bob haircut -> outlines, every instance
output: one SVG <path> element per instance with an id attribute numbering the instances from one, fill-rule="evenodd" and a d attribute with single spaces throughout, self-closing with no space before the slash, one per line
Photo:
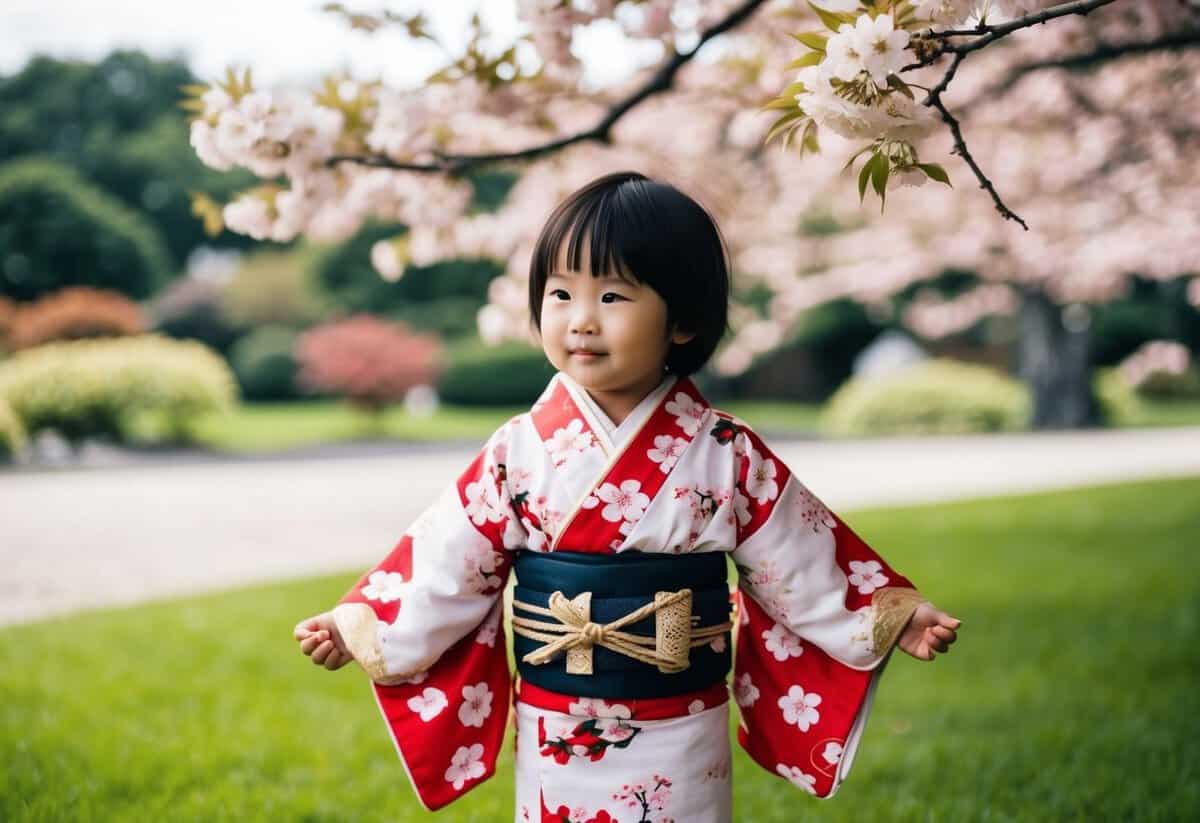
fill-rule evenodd
<path id="1" fill-rule="evenodd" d="M 648 286 L 664 299 L 668 313 L 668 327 L 696 335 L 690 342 L 670 346 L 665 371 L 683 377 L 696 372 L 709 360 L 727 327 L 729 277 L 725 245 L 714 220 L 703 207 L 671 185 L 653 180 L 635 172 L 620 172 L 597 178 L 573 193 L 554 209 L 538 237 L 532 256 L 529 283 L 529 304 L 533 323 L 539 331 L 544 288 L 564 239 L 568 239 L 567 260 L 572 271 L 583 271 L 580 265 L 585 232 L 589 240 L 589 271 L 594 278 L 609 272 Z"/>

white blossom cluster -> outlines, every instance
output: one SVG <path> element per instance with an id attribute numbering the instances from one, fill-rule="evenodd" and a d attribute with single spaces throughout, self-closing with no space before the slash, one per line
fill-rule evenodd
<path id="1" fill-rule="evenodd" d="M 203 109 L 191 127 L 190 143 L 203 163 L 219 171 L 243 166 L 268 182 L 242 194 L 223 207 L 222 216 L 228 229 L 262 240 L 287 241 L 303 233 L 323 242 L 347 239 L 370 216 L 399 222 L 450 225 L 463 213 L 470 200 L 470 185 L 446 179 L 350 165 L 329 168 L 327 162 L 346 133 L 345 117 L 341 111 L 316 103 L 312 95 L 298 92 L 279 94 L 249 89 L 236 97 L 217 84 L 202 94 Z M 371 148 L 400 150 L 401 135 L 407 135 L 412 150 L 413 123 L 419 121 L 414 107 L 404 108 L 401 99 L 389 97 L 365 113 L 372 125 L 365 138 Z M 408 130 L 396 127 L 407 111 Z"/>
<path id="2" fill-rule="evenodd" d="M 314 104 L 310 97 L 302 94 L 273 95 L 267 92 L 251 91 L 236 100 L 220 87 L 212 87 L 202 97 L 204 108 L 203 116 L 192 123 L 191 143 L 201 160 L 215 169 L 226 170 L 240 164 L 262 177 L 303 175 L 330 153 L 343 127 L 341 112 Z"/>

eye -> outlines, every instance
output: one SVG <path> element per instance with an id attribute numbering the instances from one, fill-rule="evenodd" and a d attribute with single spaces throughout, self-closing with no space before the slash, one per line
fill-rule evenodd
<path id="1" fill-rule="evenodd" d="M 570 295 L 563 289 L 555 289 L 550 291 L 548 295 L 564 301 L 570 299 Z"/>
<path id="2" fill-rule="evenodd" d="M 602 303 L 613 303 L 619 301 L 627 300 L 627 298 L 617 293 L 611 292 L 607 292 L 602 295 L 601 299 Z"/>

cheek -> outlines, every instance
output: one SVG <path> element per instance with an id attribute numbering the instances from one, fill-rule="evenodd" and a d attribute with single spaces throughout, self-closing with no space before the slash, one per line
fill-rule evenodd
<path id="1" fill-rule="evenodd" d="M 564 322 L 564 313 L 548 304 L 542 310 L 540 325 L 540 335 L 545 345 L 560 345 Z"/>

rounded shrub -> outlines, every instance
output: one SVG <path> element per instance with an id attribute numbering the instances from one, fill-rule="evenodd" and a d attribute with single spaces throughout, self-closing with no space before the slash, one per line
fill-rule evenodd
<path id="1" fill-rule="evenodd" d="M 1145 413 L 1145 405 L 1134 388 L 1123 373 L 1117 368 L 1097 369 L 1092 380 L 1093 391 L 1099 406 L 1100 416 L 1103 423 L 1109 426 L 1132 425 L 1139 421 Z"/>
<path id="2" fill-rule="evenodd" d="M 297 382 L 306 389 L 343 397 L 351 404 L 371 412 L 379 412 L 390 403 L 402 400 L 408 390 L 418 385 L 429 385 L 435 382 L 441 367 L 441 344 L 436 338 L 412 333 L 401 323 L 389 323 L 371 315 L 359 314 L 310 329 L 297 339 L 295 351 L 300 370 Z"/>
<path id="3" fill-rule="evenodd" d="M 296 377 L 298 366 L 293 352 L 297 337 L 296 332 L 289 328 L 277 326 L 264 326 L 239 339 L 230 351 L 230 362 L 245 398 L 249 400 L 286 400 L 297 397 Z"/>
<path id="4" fill-rule="evenodd" d="M 170 273 L 170 259 L 158 230 L 140 214 L 82 178 L 74 169 L 50 160 L 35 158 L 12 161 L 0 170 L 0 293 L 19 300 L 30 300 L 68 285 L 87 285 L 115 290 L 138 299 L 147 298 L 166 282 Z"/>
<path id="5" fill-rule="evenodd" d="M 23 451 L 27 443 L 27 438 L 24 427 L 19 418 L 5 399 L 0 396 L 0 462 L 12 460 Z"/>
<path id="6" fill-rule="evenodd" d="M 1155 400 L 1179 400 L 1200 398 L 1200 373 L 1192 361 L 1191 353 L 1181 342 L 1166 340 L 1154 340 L 1144 344 L 1120 364 L 1118 369 L 1125 382 L 1138 396 Z"/>
<path id="7" fill-rule="evenodd" d="M 541 350 L 521 343 L 514 342 L 493 346 L 475 340 L 456 346 L 451 353 L 450 364 L 437 386 L 440 396 L 445 403 L 471 406 L 528 405 L 536 400 L 554 374 L 554 369 Z"/>
<path id="8" fill-rule="evenodd" d="M 98 337 L 115 337 L 142 334 L 146 329 L 146 322 L 141 310 L 135 302 L 117 292 L 86 287 L 70 287 L 48 295 L 33 303 L 19 307 L 12 322 L 8 337 L 10 348 L 23 349 L 58 340 L 68 340 Z"/>
<path id="9" fill-rule="evenodd" d="M 136 413 L 149 412 L 160 414 L 171 437 L 186 439 L 190 423 L 199 415 L 231 408 L 237 399 L 237 385 L 227 364 L 212 350 L 196 342 L 171 340 L 153 334 L 133 337 L 59 342 L 24 350 L 0 364 L 0 396 L 8 402 L 29 433 L 52 428 L 73 442 L 89 437 L 105 437 L 119 441 L 125 440 L 126 426 Z"/>
<path id="10" fill-rule="evenodd" d="M 1021 383 L 987 367 L 946 360 L 932 360 L 887 377 L 850 379 L 833 395 L 822 416 L 821 427 L 832 435 L 856 436 L 990 432 L 1021 429 L 1027 425 L 1030 407 L 1028 392 Z"/>

